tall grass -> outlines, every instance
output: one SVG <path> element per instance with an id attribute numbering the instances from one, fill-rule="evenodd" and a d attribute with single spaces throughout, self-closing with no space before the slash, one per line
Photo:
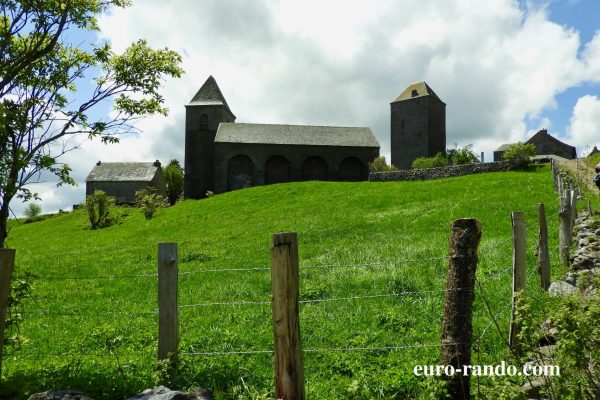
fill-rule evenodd
<path id="1" fill-rule="evenodd" d="M 537 235 L 536 204 L 544 201 L 548 215 L 551 249 L 557 248 L 557 204 L 548 167 L 532 171 L 493 173 L 423 182 L 355 183 L 309 182 L 274 185 L 231 192 L 200 201 L 185 201 L 164 210 L 148 221 L 136 209 L 117 209 L 118 223 L 100 230 L 90 230 L 81 210 L 32 224 L 13 226 L 8 245 L 17 249 L 17 274 L 34 273 L 31 295 L 23 306 L 20 333 L 24 343 L 20 350 L 8 349 L 4 363 L 3 392 L 21 399 L 36 391 L 75 386 L 98 399 L 123 398 L 162 381 L 177 387 L 202 386 L 211 388 L 219 399 L 267 398 L 273 394 L 273 363 L 272 354 L 220 355 L 182 355 L 178 375 L 167 379 L 156 364 L 157 330 L 157 285 L 155 277 L 115 277 L 125 275 L 156 274 L 157 242 L 178 242 L 181 274 L 179 281 L 181 352 L 192 353 L 269 350 L 273 347 L 270 305 L 241 303 L 270 301 L 270 271 L 249 269 L 269 267 L 269 248 L 272 232 L 298 231 L 300 260 L 301 299 L 314 300 L 437 290 L 444 290 L 450 223 L 457 218 L 476 217 L 484 227 L 477 275 L 484 292 L 477 292 L 474 314 L 474 335 L 482 335 L 474 355 L 480 363 L 495 363 L 507 354 L 503 338 L 508 330 L 511 283 L 511 211 L 524 211 L 528 229 L 528 284 L 532 293 L 540 296 L 533 252 Z M 333 349 L 409 347 L 397 350 L 308 352 L 304 354 L 307 397 L 314 399 L 418 398 L 423 392 L 424 381 L 411 373 L 415 364 L 437 364 L 440 348 L 419 346 L 439 344 L 443 293 L 433 292 L 381 298 L 345 300 L 304 304 L 300 309 L 303 349 Z M 497 332 L 484 301 L 484 297 L 503 331 Z M 235 301 L 243 304 L 205 305 Z M 552 255 L 553 267 L 558 264 L 555 250 Z M 98 277 L 103 279 L 52 279 Z M 250 270 L 207 272 L 243 268 Z"/>

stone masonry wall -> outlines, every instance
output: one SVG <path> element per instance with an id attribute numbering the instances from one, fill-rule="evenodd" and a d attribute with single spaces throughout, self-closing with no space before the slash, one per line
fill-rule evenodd
<path id="1" fill-rule="evenodd" d="M 452 166 L 434 168 L 410 170 L 403 170 L 391 172 L 374 172 L 370 174 L 369 181 L 402 181 L 427 180 L 445 178 L 473 174 L 477 173 L 507 171 L 509 167 L 508 162 L 503 162 L 480 163 Z"/>

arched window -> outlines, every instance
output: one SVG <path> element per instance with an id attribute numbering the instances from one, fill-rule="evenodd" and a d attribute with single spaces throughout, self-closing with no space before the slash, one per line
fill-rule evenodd
<path id="1" fill-rule="evenodd" d="M 354 157 L 347 157 L 340 163 L 338 176 L 340 180 L 345 181 L 360 181 L 368 179 L 368 170 L 358 158 Z"/>
<path id="2" fill-rule="evenodd" d="M 200 130 L 208 130 L 209 128 L 209 119 L 207 114 L 202 114 L 200 118 L 199 125 Z"/>
<path id="3" fill-rule="evenodd" d="M 227 184 L 228 190 L 234 190 L 249 187 L 254 185 L 254 166 L 252 161 L 247 155 L 237 155 L 229 160 L 228 165 L 228 180 Z"/>
<path id="4" fill-rule="evenodd" d="M 290 174 L 291 166 L 289 161 L 285 157 L 277 155 L 268 159 L 265 166 L 265 183 L 270 184 L 288 182 L 290 181 Z"/>
<path id="5" fill-rule="evenodd" d="M 303 180 L 328 180 L 328 167 L 326 162 L 321 158 L 317 156 L 307 157 L 303 163 L 302 168 L 302 176 Z"/>

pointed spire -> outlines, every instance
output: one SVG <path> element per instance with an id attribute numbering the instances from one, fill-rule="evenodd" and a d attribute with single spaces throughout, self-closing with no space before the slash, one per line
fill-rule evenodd
<path id="1" fill-rule="evenodd" d="M 205 82 L 195 95 L 191 100 L 188 105 L 223 105 L 231 112 L 227 103 L 216 81 L 211 74 Z"/>

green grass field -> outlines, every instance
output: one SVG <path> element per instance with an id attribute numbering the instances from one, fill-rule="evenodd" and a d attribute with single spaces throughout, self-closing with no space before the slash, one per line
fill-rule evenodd
<path id="1" fill-rule="evenodd" d="M 508 329 L 511 282 L 511 211 L 526 212 L 529 291 L 540 298 L 534 251 L 537 239 L 537 202 L 546 203 L 553 267 L 557 265 L 557 203 L 548 166 L 525 172 L 491 173 L 427 182 L 352 183 L 306 182 L 259 187 L 232 192 L 199 201 L 185 201 L 161 211 L 148 222 L 137 209 L 116 209 L 117 223 L 101 230 L 90 230 L 83 210 L 28 224 L 13 224 L 8 245 L 17 249 L 17 276 L 30 272 L 35 276 L 29 296 L 21 307 L 22 321 L 19 334 L 24 342 L 20 350 L 5 349 L 2 391 L 18 399 L 38 391 L 54 388 L 79 388 L 97 399 L 125 398 L 165 378 L 156 368 L 157 334 L 157 277 L 122 277 L 156 273 L 157 242 L 178 242 L 181 274 L 179 281 L 181 367 L 171 383 L 178 388 L 201 386 L 211 388 L 219 399 L 273 398 L 273 358 L 269 353 L 194 355 L 188 353 L 272 350 L 271 310 L 268 304 L 209 304 L 228 302 L 270 302 L 270 271 L 258 269 L 270 266 L 269 249 L 272 232 L 297 231 L 299 240 L 301 300 L 319 300 L 444 290 L 450 225 L 456 218 L 477 217 L 484 227 L 477 275 L 485 292 L 477 292 L 474 314 L 474 336 L 483 335 L 475 344 L 474 358 L 479 364 L 500 362 L 507 350 L 482 301 L 485 296 L 505 333 Z M 324 350 L 304 353 L 307 399 L 419 398 L 425 383 L 412 375 L 414 364 L 438 364 L 443 292 L 431 292 L 385 297 L 318 302 L 300 306 L 303 349 L 382 349 L 370 351 L 342 351 Z M 563 276 L 564 270 L 554 267 L 553 276 Z M 388 351 L 382 347 L 412 346 Z"/>

